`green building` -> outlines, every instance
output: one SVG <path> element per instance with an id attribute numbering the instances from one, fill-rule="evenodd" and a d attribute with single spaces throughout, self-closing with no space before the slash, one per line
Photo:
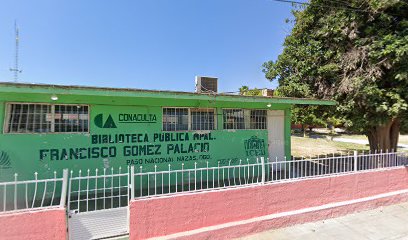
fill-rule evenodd
<path id="1" fill-rule="evenodd" d="M 290 159 L 290 110 L 292 104 L 333 105 L 334 101 L 268 97 L 258 97 L 218 94 L 201 94 L 197 93 L 71 86 L 9 83 L 0 83 L 0 174 L 0 181 L 13 179 L 14 173 L 19 173 L 19 179 L 31 179 L 35 171 L 44 176 L 52 176 L 55 170 L 60 174 L 62 169 L 81 170 L 100 168 L 125 168 L 130 165 L 142 166 L 144 171 L 153 171 L 156 164 L 158 170 L 168 169 L 169 163 L 173 169 L 180 168 L 184 162 L 184 168 L 193 168 L 195 161 L 200 167 L 234 164 L 240 164 L 240 161 L 254 161 L 261 156 L 282 160 L 286 157 Z"/>

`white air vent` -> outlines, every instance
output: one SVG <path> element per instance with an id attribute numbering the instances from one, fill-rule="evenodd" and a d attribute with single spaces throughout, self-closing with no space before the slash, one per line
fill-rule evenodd
<path id="1" fill-rule="evenodd" d="M 210 77 L 196 76 L 195 81 L 195 91 L 198 93 L 217 93 L 218 89 L 218 78 L 212 77 Z"/>

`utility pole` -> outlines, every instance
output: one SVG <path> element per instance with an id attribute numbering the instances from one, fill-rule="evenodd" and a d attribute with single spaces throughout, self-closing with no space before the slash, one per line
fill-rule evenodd
<path id="1" fill-rule="evenodd" d="M 15 61 L 14 68 L 10 68 L 10 72 L 11 70 L 14 74 L 14 81 L 17 82 L 18 80 L 18 74 L 22 72 L 23 71 L 19 69 L 19 29 L 18 29 L 16 21 L 15 22 Z"/>

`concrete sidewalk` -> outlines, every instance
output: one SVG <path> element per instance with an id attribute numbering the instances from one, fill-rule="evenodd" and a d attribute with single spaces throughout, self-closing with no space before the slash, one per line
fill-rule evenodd
<path id="1" fill-rule="evenodd" d="M 408 202 L 380 208 L 373 210 L 356 213 L 332 219 L 310 223 L 303 224 L 285 228 L 267 231 L 241 238 L 238 239 L 243 240 L 326 240 L 336 239 L 359 240 L 408 240 Z"/>

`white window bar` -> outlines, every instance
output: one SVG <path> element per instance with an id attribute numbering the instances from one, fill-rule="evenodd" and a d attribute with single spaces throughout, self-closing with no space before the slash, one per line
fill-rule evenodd
<path id="1" fill-rule="evenodd" d="M 267 129 L 267 111 L 265 110 L 250 110 L 250 129 Z"/>
<path id="2" fill-rule="evenodd" d="M 163 131 L 184 131 L 189 130 L 189 121 L 188 123 L 189 115 L 189 109 L 187 108 L 163 108 L 163 117 L 162 121 L 163 127 Z"/>
<path id="3" fill-rule="evenodd" d="M 239 109 L 223 109 L 223 123 L 224 129 L 267 129 L 267 110 L 261 110 Z"/>
<path id="4" fill-rule="evenodd" d="M 215 109 L 207 108 L 190 108 L 191 122 L 190 130 L 213 130 L 216 128 L 215 125 L 216 120 L 215 122 L 216 113 Z"/>
<path id="5" fill-rule="evenodd" d="M 223 109 L 223 113 L 224 129 L 245 129 L 244 110 L 242 109 Z"/>
<path id="6" fill-rule="evenodd" d="M 88 110 L 88 106 L 84 105 L 66 105 L 23 103 L 8 103 L 7 106 L 8 110 L 7 111 L 5 133 L 43 133 L 56 132 L 60 133 L 69 132 L 75 133 L 88 132 L 88 125 L 89 119 Z"/>
<path id="7" fill-rule="evenodd" d="M 171 131 L 206 130 L 212 130 L 216 129 L 216 110 L 213 108 L 163 108 L 163 131 Z"/>

